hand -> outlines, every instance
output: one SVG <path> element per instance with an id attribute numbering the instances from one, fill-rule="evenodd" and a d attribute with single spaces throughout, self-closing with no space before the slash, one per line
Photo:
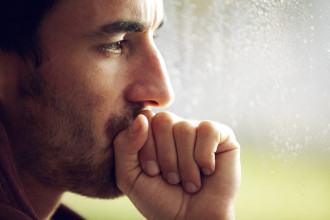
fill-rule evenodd
<path id="1" fill-rule="evenodd" d="M 240 169 L 239 146 L 231 129 L 224 125 L 207 121 L 201 122 L 196 126 L 187 121 L 178 121 L 174 115 L 165 112 L 154 115 L 149 110 L 137 117 L 133 124 L 128 128 L 120 133 L 115 140 L 115 160 L 117 185 L 123 193 L 127 195 L 141 213 L 148 219 L 234 219 L 234 204 L 240 184 Z"/>

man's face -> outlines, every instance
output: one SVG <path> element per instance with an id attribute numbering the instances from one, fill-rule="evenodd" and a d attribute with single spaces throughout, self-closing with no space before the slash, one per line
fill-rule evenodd
<path id="1" fill-rule="evenodd" d="M 40 38 L 45 52 L 42 66 L 36 69 L 22 62 L 19 67 L 16 92 L 7 110 L 13 128 L 10 136 L 17 137 L 12 140 L 16 144 L 15 154 L 20 172 L 24 175 L 32 175 L 43 183 L 60 189 L 73 191 L 90 196 L 106 197 L 115 196 L 119 193 L 115 185 L 111 144 L 117 133 L 128 126 L 142 109 L 148 106 L 165 106 L 172 100 L 172 92 L 163 62 L 153 42 L 153 34 L 163 20 L 162 0 L 69 0 L 60 2 L 45 18 L 40 29 Z"/>

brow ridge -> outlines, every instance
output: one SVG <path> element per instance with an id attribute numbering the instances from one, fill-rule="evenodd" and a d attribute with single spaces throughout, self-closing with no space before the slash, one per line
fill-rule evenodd
<path id="1" fill-rule="evenodd" d="M 150 26 L 145 23 L 134 21 L 118 21 L 116 22 L 102 26 L 101 29 L 102 32 L 110 34 L 117 33 L 121 33 L 121 32 L 125 33 L 136 32 L 145 32 L 148 28 Z"/>
<path id="2" fill-rule="evenodd" d="M 110 37 L 117 34 L 126 33 L 130 33 L 135 32 L 140 33 L 145 32 L 149 29 L 151 25 L 149 24 L 132 20 L 134 21 L 118 21 L 108 24 L 104 25 L 100 27 L 99 31 L 95 32 L 91 34 L 87 34 L 87 37 L 95 37 L 106 38 L 110 36 Z M 163 25 L 164 21 L 164 19 L 157 28 L 158 29 Z"/>

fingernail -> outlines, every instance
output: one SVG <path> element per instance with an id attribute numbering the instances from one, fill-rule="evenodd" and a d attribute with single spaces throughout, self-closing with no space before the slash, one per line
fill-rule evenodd
<path id="1" fill-rule="evenodd" d="M 187 182 L 186 184 L 185 182 L 185 190 L 189 193 L 193 193 L 197 191 L 197 188 L 195 184 L 191 182 Z"/>
<path id="2" fill-rule="evenodd" d="M 139 130 L 141 126 L 138 118 L 136 118 L 132 125 L 131 125 L 129 129 L 130 133 L 134 134 L 135 133 Z"/>
<path id="3" fill-rule="evenodd" d="M 211 175 L 211 171 L 207 168 L 203 168 L 202 171 L 204 175 Z"/>
<path id="4" fill-rule="evenodd" d="M 180 179 L 177 173 L 175 172 L 169 172 L 167 175 L 167 179 L 168 183 L 173 184 L 178 184 L 180 181 Z"/>
<path id="5" fill-rule="evenodd" d="M 146 170 L 147 174 L 153 176 L 158 174 L 159 172 L 159 168 L 156 162 L 154 161 L 147 161 L 146 164 Z"/>

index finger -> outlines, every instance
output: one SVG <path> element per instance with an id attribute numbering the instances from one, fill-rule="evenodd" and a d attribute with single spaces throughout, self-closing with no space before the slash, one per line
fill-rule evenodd
<path id="1" fill-rule="evenodd" d="M 151 111 L 149 110 L 145 110 L 140 113 L 144 115 L 145 115 L 148 120 L 149 124 L 148 137 L 146 142 L 142 148 L 139 153 L 139 158 L 141 166 L 146 173 L 150 176 L 154 176 L 158 175 L 160 171 L 159 166 L 155 144 L 155 143 L 152 132 L 151 124 L 150 122 L 152 118 L 155 114 Z"/>

